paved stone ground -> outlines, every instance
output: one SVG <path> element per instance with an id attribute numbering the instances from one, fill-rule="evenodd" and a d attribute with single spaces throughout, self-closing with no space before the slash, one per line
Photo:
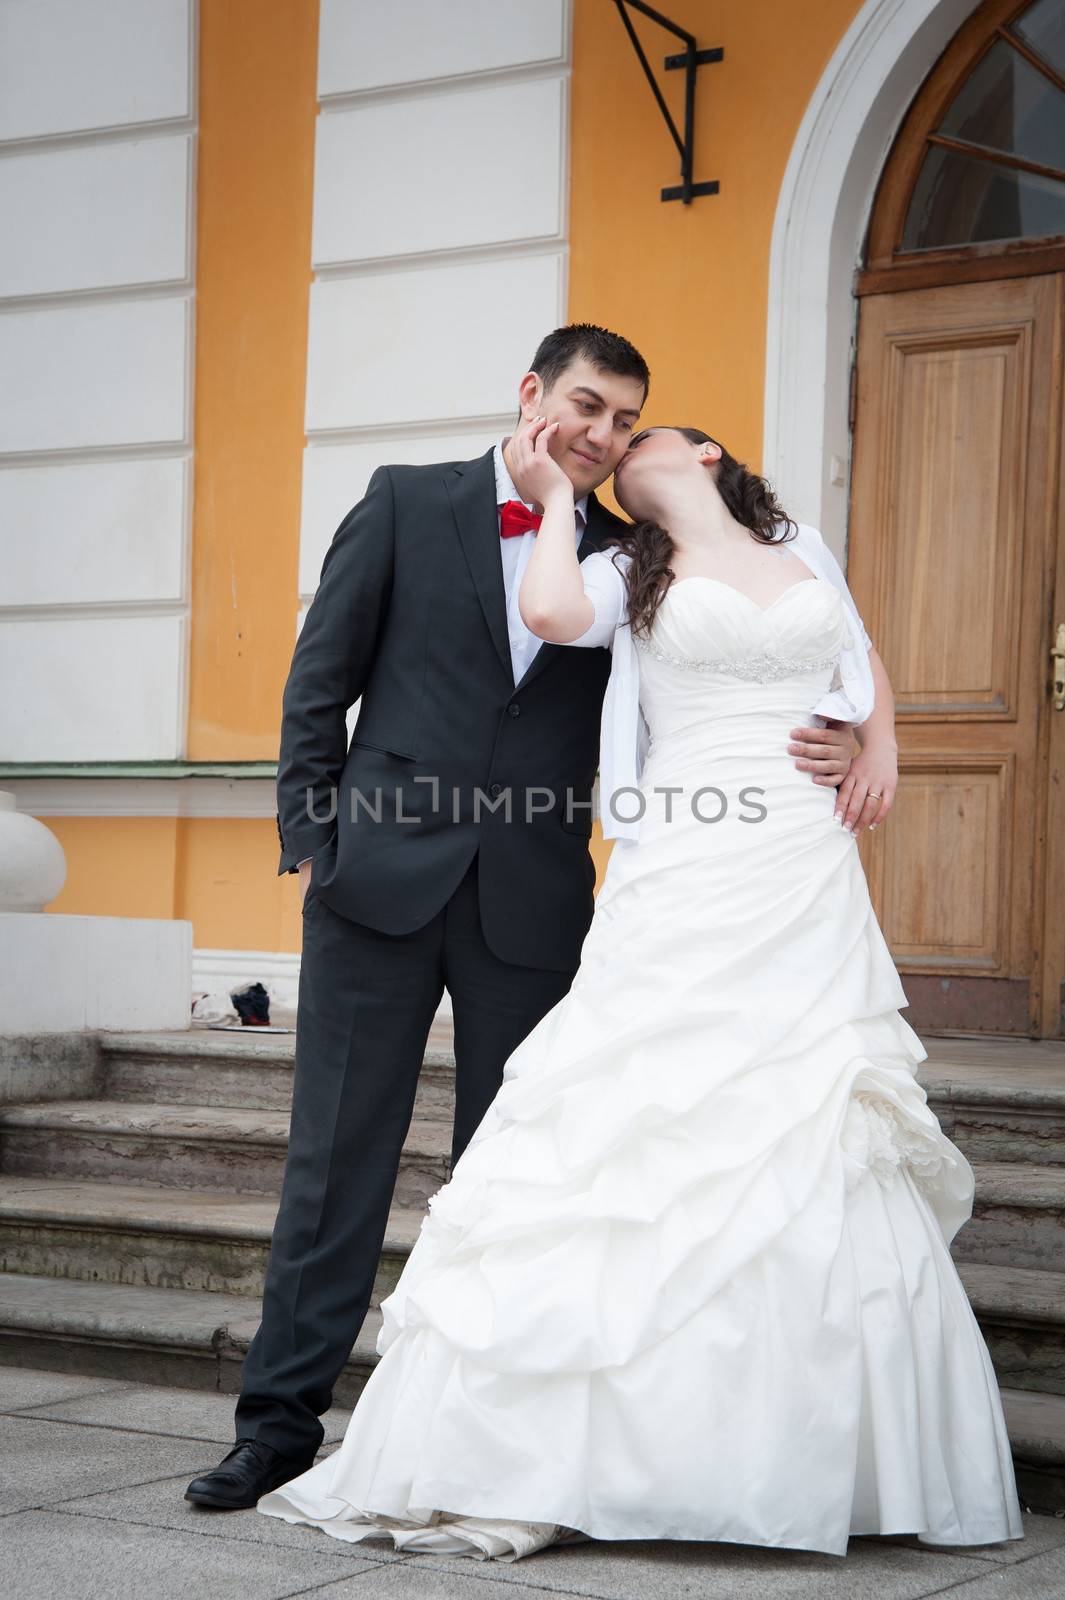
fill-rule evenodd
<path id="1" fill-rule="evenodd" d="M 948 1595 L 954 1600 L 1061 1600 L 1065 1593 L 1065 1519 L 1027 1515 L 1025 1540 L 961 1551 L 928 1549 L 911 1537 L 852 1539 L 847 1558 L 727 1544 L 591 1543 L 502 1564 L 337 1545 L 324 1535 L 251 1513 L 213 1514 L 196 1510 L 181 1498 L 189 1477 L 218 1459 L 231 1439 L 233 1397 L 11 1368 L 0 1370 L 0 1595 L 5 1600 L 232 1600 L 274 1600 L 302 1595 L 341 1600 L 529 1600 L 552 1593 L 607 1600 L 868 1600 L 903 1600 Z M 348 1414 L 337 1409 L 327 1417 L 327 1446 L 341 1438 Z"/>

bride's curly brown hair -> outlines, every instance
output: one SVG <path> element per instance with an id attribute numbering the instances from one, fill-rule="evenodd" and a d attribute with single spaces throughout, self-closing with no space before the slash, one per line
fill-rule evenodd
<path id="1" fill-rule="evenodd" d="M 730 514 L 760 543 L 780 545 L 797 538 L 797 526 L 782 508 L 770 484 L 732 456 L 726 448 L 708 434 L 690 427 L 672 427 L 693 445 L 716 444 L 722 453 L 714 471 L 715 485 Z M 670 563 L 675 553 L 674 541 L 667 530 L 652 522 L 643 522 L 611 536 L 608 542 L 632 558 L 626 574 L 629 593 L 629 616 L 633 634 L 649 635 L 657 610 L 675 577 Z M 655 430 L 645 429 L 634 436 L 629 448 Z"/>

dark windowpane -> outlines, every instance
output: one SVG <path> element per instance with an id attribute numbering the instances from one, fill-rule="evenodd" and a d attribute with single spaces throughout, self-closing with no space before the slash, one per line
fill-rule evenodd
<path id="1" fill-rule="evenodd" d="M 1015 155 L 1042 165 L 1065 168 L 1065 95 L 1005 41 L 999 39 L 981 59 L 951 104 L 938 130 L 945 135 Z"/>
<path id="2" fill-rule="evenodd" d="M 1037 0 L 1022 16 L 1012 24 L 1012 31 L 1018 33 L 1035 52 L 1065 78 L 1065 7 L 1060 0 Z"/>
<path id="3" fill-rule="evenodd" d="M 906 219 L 902 250 L 934 249 L 966 244 L 1033 237 L 1065 235 L 1065 183 L 1017 171 L 930 145 L 923 162 Z"/>

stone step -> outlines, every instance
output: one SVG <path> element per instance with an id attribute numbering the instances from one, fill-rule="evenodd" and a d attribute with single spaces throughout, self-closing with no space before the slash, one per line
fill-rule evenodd
<path id="1" fill-rule="evenodd" d="M 134 1185 L 27 1177 L 0 1179 L 0 1272 L 71 1280 L 260 1297 L 277 1201 L 268 1197 Z M 392 1205 L 372 1297 L 374 1305 L 392 1291 L 419 1230 L 425 1209 Z"/>
<path id="2" fill-rule="evenodd" d="M 922 1041 L 929 1055 L 917 1074 L 943 1127 L 972 1161 L 1041 1163 L 1065 1166 L 1065 1045 L 1058 1042 L 985 1038 L 928 1038 Z M 184 1033 L 102 1034 L 102 1094 L 108 1098 L 146 1102 L 240 1107 L 245 1109 L 286 1110 L 290 1104 L 294 1049 L 293 1035 L 257 1035 L 255 1030 L 213 1031 L 196 1027 Z M 415 1116 L 450 1120 L 452 1114 L 454 1066 L 451 1031 L 446 1024 L 434 1025 L 418 1087 Z"/>
<path id="3" fill-rule="evenodd" d="M 1065 1395 L 1003 1388 L 1001 1392 L 1005 1418 L 1010 1438 L 1020 1501 L 1025 1508 L 1038 1513 L 1061 1516 L 1065 1513 Z"/>
<path id="4" fill-rule="evenodd" d="M 1000 1384 L 1013 1388 L 1065 1395 L 1065 1272 L 1017 1266 L 958 1261 L 958 1272 L 989 1349 Z"/>
<path id="5" fill-rule="evenodd" d="M 288 1120 L 285 1112 L 224 1107 L 85 1100 L 0 1107 L 0 1172 L 6 1177 L 43 1177 L 173 1185 L 180 1189 L 279 1195 L 287 1142 Z M 1065 1260 L 1065 1167 L 988 1163 L 974 1166 L 977 1187 L 972 1218 L 958 1234 L 954 1247 L 955 1259 L 1031 1267 L 1051 1267 Z M 395 1197 L 400 1206 L 421 1209 L 448 1178 L 451 1135 L 448 1122 L 419 1118 L 413 1121 L 403 1149 Z"/>
<path id="6" fill-rule="evenodd" d="M 62 1280 L 184 1290 L 250 1297 L 260 1296 L 276 1202 L 266 1197 L 107 1183 L 80 1183 L 44 1178 L 0 1179 L 0 1271 Z M 1038 1268 L 961 1260 L 958 1268 L 1003 1384 L 1065 1394 L 1065 1273 Z M 393 1289 L 421 1226 L 424 1210 L 393 1205 L 372 1297 L 375 1305 Z"/>
<path id="7" fill-rule="evenodd" d="M 242 1360 L 259 1322 L 259 1305 L 246 1297 L 107 1284 L 71 1282 L 45 1277 L 9 1277 L 0 1304 L 0 1364 L 26 1366 L 96 1377 L 116 1377 L 163 1386 L 207 1389 L 229 1393 L 238 1392 Z M 1022 1503 L 1030 1509 L 1049 1514 L 1065 1511 L 1065 1396 L 1004 1387 L 1002 1397 Z M 339 1405 L 354 1405 L 376 1363 L 380 1313 L 371 1309 L 334 1391 Z"/>
<path id="8" fill-rule="evenodd" d="M 1012 1164 L 974 1163 L 976 1188 L 972 1216 L 956 1236 L 951 1250 L 956 1260 L 1017 1267 L 1054 1269 L 1065 1265 L 1065 1167 Z"/>
<path id="9" fill-rule="evenodd" d="M 943 1128 L 973 1162 L 1031 1162 L 1065 1166 L 1065 1044 L 1050 1041 L 928 1036 L 922 1041 L 929 1054 L 917 1073 Z M 294 1049 L 293 1035 L 257 1035 L 254 1030 L 213 1031 L 196 1027 L 183 1034 L 106 1034 L 101 1037 L 103 1064 L 101 1092 L 109 1098 L 148 1102 L 238 1106 L 246 1109 L 285 1110 L 290 1104 Z M 453 1102 L 454 1059 L 450 1026 L 434 1024 L 419 1084 L 415 1117 L 451 1120 Z"/>
<path id="10" fill-rule="evenodd" d="M 104 1100 L 75 1100 L 0 1107 L 0 1175 L 34 1176 L 172 1185 L 176 1188 L 279 1195 L 287 1146 L 289 1116 L 287 1112 L 210 1105 L 202 1106 Z M 450 1175 L 451 1128 L 444 1120 L 413 1120 L 401 1156 L 395 1197 L 402 1206 L 423 1207 Z"/>
<path id="11" fill-rule="evenodd" d="M 13 1275 L 5 1280 L 0 1306 L 0 1365 L 25 1366 L 167 1386 L 239 1393 L 241 1365 L 260 1320 L 260 1302 L 246 1297 Z M 381 1322 L 380 1311 L 371 1307 L 335 1391 L 337 1404 L 353 1405 L 378 1359 L 376 1345 Z"/>
<path id="12" fill-rule="evenodd" d="M 295 1047 L 293 1035 L 260 1035 L 255 1029 L 216 1031 L 195 1028 L 183 1033 L 101 1034 L 101 1094 L 115 1100 L 281 1111 L 290 1110 Z M 415 1106 L 416 1118 L 452 1120 L 454 1093 L 454 1059 L 447 1034 L 434 1027 L 424 1058 Z"/>
<path id="13" fill-rule="evenodd" d="M 922 1041 L 929 1054 L 917 1073 L 945 1132 L 973 1162 L 1065 1165 L 1065 1044 L 1055 1041 L 982 1038 L 942 1038 L 925 1036 Z"/>

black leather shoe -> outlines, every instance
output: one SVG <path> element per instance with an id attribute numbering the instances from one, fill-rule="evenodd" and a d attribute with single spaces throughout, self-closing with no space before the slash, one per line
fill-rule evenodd
<path id="1" fill-rule="evenodd" d="M 308 1469 L 313 1462 L 313 1456 L 300 1460 L 284 1456 L 269 1446 L 255 1439 L 239 1439 L 217 1468 L 191 1481 L 185 1493 L 185 1500 L 220 1511 L 253 1508 L 260 1497 Z"/>

